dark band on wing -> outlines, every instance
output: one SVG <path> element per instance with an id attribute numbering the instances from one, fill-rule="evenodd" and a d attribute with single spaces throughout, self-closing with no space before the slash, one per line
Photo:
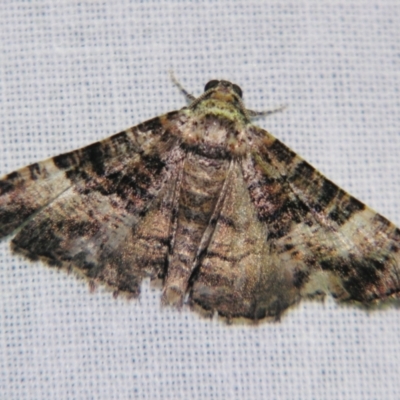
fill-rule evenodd
<path id="1" fill-rule="evenodd" d="M 16 171 L 6 175 L 4 179 L 0 180 L 0 195 L 6 194 L 7 193 L 13 190 L 20 182 L 22 178 L 20 172 Z"/>
<path id="2" fill-rule="evenodd" d="M 355 213 L 365 210 L 365 205 L 361 202 L 345 192 L 332 182 L 324 177 L 309 164 L 305 161 L 301 161 L 289 176 L 289 182 L 304 193 L 307 205 L 313 210 L 318 213 L 322 213 L 327 210 L 328 217 L 339 225 L 344 225 Z"/>
<path id="3" fill-rule="evenodd" d="M 284 236 L 289 233 L 294 224 L 307 221 L 306 216 L 310 212 L 309 207 L 292 193 L 288 183 L 285 181 L 284 177 L 280 178 L 274 178 L 264 175 L 260 167 L 257 162 L 253 162 L 254 171 L 256 171 L 256 178 L 248 179 L 248 188 L 251 199 L 256 208 L 258 219 L 268 225 L 268 239 L 277 239 Z"/>
<path id="4" fill-rule="evenodd" d="M 318 202 L 322 208 L 323 209 L 324 209 L 335 199 L 338 194 L 340 190 L 337 185 L 334 184 L 334 183 L 327 179 L 326 178 L 323 182 L 318 198 Z"/>
<path id="5" fill-rule="evenodd" d="M 0 181 L 0 196 L 12 191 L 13 190 L 15 186 L 14 185 L 11 181 L 6 178 L 6 179 Z"/>
<path id="6" fill-rule="evenodd" d="M 329 218 L 334 221 L 340 226 L 344 224 L 356 213 L 364 210 L 366 206 L 362 202 L 351 196 L 343 192 L 343 196 L 340 202 L 334 206 L 332 210 L 328 214 Z"/>
<path id="7" fill-rule="evenodd" d="M 347 300 L 355 300 L 363 303 L 367 303 L 379 298 L 390 295 L 390 287 L 400 285 L 399 276 L 395 282 L 388 283 L 383 281 L 387 279 L 387 275 L 392 267 L 390 263 L 389 256 L 381 253 L 374 256 L 359 258 L 351 254 L 345 258 L 339 258 L 327 259 L 320 261 L 320 265 L 323 270 L 333 272 L 339 275 L 342 281 L 343 286 L 350 296 Z M 380 288 L 389 286 L 389 293 L 380 293 Z"/>
<path id="8" fill-rule="evenodd" d="M 105 140 L 96 142 L 81 149 L 59 155 L 53 158 L 54 163 L 60 170 L 68 170 L 85 165 L 85 168 L 90 166 L 92 171 L 99 176 L 103 176 L 107 171 L 107 161 L 112 157 L 118 157 L 122 150 L 126 154 L 138 151 L 138 144 L 133 141 L 126 130 L 112 136 Z M 165 134 L 165 129 L 162 125 L 159 116 L 139 125 L 135 129 L 141 132 L 150 132 L 153 136 Z"/>
<path id="9" fill-rule="evenodd" d="M 33 180 L 38 180 L 36 179 L 40 178 L 40 174 L 41 172 L 39 163 L 34 163 L 30 165 L 29 164 L 28 168 L 30 172 L 30 178 Z"/>
<path id="10" fill-rule="evenodd" d="M 284 163 L 289 165 L 296 156 L 296 153 L 289 148 L 280 141 L 277 138 L 272 144 L 269 149 L 276 157 L 279 161 Z"/>
<path id="11" fill-rule="evenodd" d="M 302 162 L 298 163 L 293 172 L 290 174 L 289 179 L 290 182 L 300 182 L 304 185 L 306 185 L 311 184 L 314 174 L 317 170 L 307 162 L 305 161 L 300 161 Z"/>
<path id="12" fill-rule="evenodd" d="M 165 130 L 163 126 L 159 117 L 157 117 L 142 123 L 137 126 L 136 128 L 138 131 L 145 132 L 151 131 L 152 135 L 161 135 L 164 131 Z M 171 117 L 170 113 L 169 115 L 168 114 L 169 118 Z"/>

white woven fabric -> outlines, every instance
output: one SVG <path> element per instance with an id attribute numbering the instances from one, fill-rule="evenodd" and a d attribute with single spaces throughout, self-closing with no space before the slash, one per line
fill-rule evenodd
<path id="1" fill-rule="evenodd" d="M 223 78 L 241 85 L 248 108 L 262 110 L 286 103 L 289 107 L 284 113 L 257 121 L 345 189 L 400 225 L 400 73 L 400 4 L 398 0 L 362 1 L 204 1 L 13 1 L 0 1 L 0 176 L 32 162 L 80 147 L 157 115 L 183 106 L 186 102 L 167 76 L 171 68 L 186 88 L 197 96 L 210 78 Z M 0 241 L 0 399 L 9 399 L 310 399 L 398 399 L 400 391 L 400 310 L 390 309 L 369 314 L 359 309 L 339 307 L 329 300 L 325 304 L 305 303 L 287 313 L 280 323 L 255 326 L 227 326 L 219 322 L 205 320 L 185 309 L 180 312 L 159 307 L 160 291 L 145 283 L 140 301 L 116 300 L 101 288 L 92 295 L 83 281 L 11 254 L 8 240 Z"/>

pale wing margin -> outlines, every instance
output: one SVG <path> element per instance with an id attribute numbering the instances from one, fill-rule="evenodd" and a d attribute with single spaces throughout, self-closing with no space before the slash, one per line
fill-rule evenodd
<path id="1" fill-rule="evenodd" d="M 375 212 L 328 180 L 286 146 L 267 132 L 259 128 L 251 127 L 251 134 L 254 139 L 254 150 L 253 163 L 258 176 L 264 184 L 251 194 L 258 210 L 259 218 L 264 219 L 270 226 L 272 218 L 276 222 L 275 237 L 268 238 L 280 260 L 283 268 L 287 269 L 295 284 L 303 295 L 328 291 L 335 297 L 342 301 L 354 300 L 366 305 L 373 304 L 382 299 L 398 298 L 400 293 L 400 230 L 382 216 Z M 275 196 L 276 209 L 271 213 L 257 203 L 257 197 L 263 192 L 262 198 Z M 287 191 L 282 198 L 279 194 L 281 190 Z M 289 191 L 290 197 L 286 196 Z"/>

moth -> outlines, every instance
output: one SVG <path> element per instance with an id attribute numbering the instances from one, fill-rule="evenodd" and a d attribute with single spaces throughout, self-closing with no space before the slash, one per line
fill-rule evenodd
<path id="1" fill-rule="evenodd" d="M 340 302 L 352 302 L 367 306 L 400 297 L 400 230 L 387 220 L 338 187 L 268 132 L 254 125 L 251 118 L 258 114 L 245 108 L 240 87 L 225 80 L 212 80 L 206 84 L 203 94 L 197 99 L 179 86 L 190 102 L 188 106 L 155 118 L 83 148 L 33 164 L 7 175 L 0 180 L 0 238 L 17 232 L 12 241 L 12 249 L 32 260 L 42 260 L 52 267 L 75 271 L 87 278 L 93 288 L 102 282 L 116 293 L 124 293 L 133 298 L 139 297 L 141 281 L 146 278 L 162 281 L 162 303 L 178 307 L 187 304 L 209 316 L 217 314 L 228 319 L 241 318 L 255 321 L 266 318 L 277 320 L 284 311 L 304 298 L 322 298 L 328 293 Z"/>

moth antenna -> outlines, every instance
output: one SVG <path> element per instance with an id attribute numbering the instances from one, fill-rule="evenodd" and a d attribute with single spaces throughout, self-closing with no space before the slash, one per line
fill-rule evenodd
<path id="1" fill-rule="evenodd" d="M 196 97 L 189 93 L 176 78 L 173 71 L 171 70 L 170 69 L 169 74 L 171 79 L 175 86 L 177 86 L 180 91 L 182 92 L 189 102 L 194 102 L 192 101 L 196 100 Z"/>
<path id="2" fill-rule="evenodd" d="M 287 105 L 283 105 L 281 106 L 271 110 L 259 111 L 257 111 L 246 109 L 246 112 L 248 116 L 253 118 L 257 117 L 268 116 L 272 114 L 278 113 L 284 111 L 287 107 Z"/>

